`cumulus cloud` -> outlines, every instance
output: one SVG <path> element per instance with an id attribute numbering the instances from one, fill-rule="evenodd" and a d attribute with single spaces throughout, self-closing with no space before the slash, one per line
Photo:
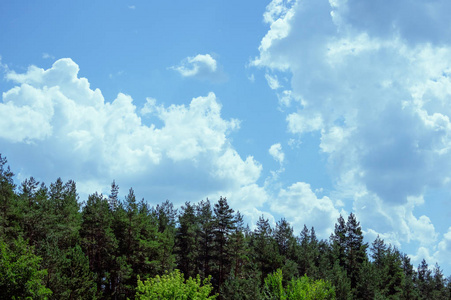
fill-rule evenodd
<path id="1" fill-rule="evenodd" d="M 255 205 L 262 205 L 266 200 L 265 191 L 256 184 L 263 167 L 251 156 L 242 158 L 232 146 L 228 137 L 229 133 L 239 128 L 239 121 L 235 119 L 226 120 L 221 117 L 221 107 L 214 93 L 192 99 L 188 104 L 164 106 L 149 97 L 143 107 L 137 108 L 130 96 L 121 93 L 111 102 L 107 102 L 99 89 L 92 89 L 87 79 L 78 77 L 79 67 L 73 60 L 67 58 L 58 60 L 47 70 L 32 66 L 24 73 L 8 72 L 6 78 L 17 85 L 4 93 L 0 105 L 0 147 L 21 179 L 34 176 L 48 183 L 60 175 L 64 179 L 74 179 L 82 193 L 91 193 L 97 190 L 109 193 L 109 183 L 114 179 L 126 191 L 131 185 L 136 191 L 137 195 L 145 197 L 151 204 L 168 199 L 177 204 L 186 201 L 197 201 L 213 195 L 235 195 L 239 198 L 250 190 L 260 197 L 259 201 L 247 196 Z M 244 211 L 252 213 L 247 202 L 235 200 L 238 208 L 242 207 Z M 159 118 L 158 127 L 154 124 L 146 125 L 141 121 L 141 116 L 149 117 L 147 122 Z"/>
<path id="2" fill-rule="evenodd" d="M 281 189 L 276 200 L 271 201 L 271 210 L 279 213 L 285 217 L 291 222 L 291 225 L 299 231 L 303 228 L 304 224 L 308 226 L 313 226 L 319 237 L 324 238 L 328 238 L 334 229 L 334 225 L 339 217 L 340 213 L 335 206 L 332 200 L 326 196 L 319 198 L 311 189 L 310 184 L 303 182 L 297 182 L 285 189 Z"/>
<path id="3" fill-rule="evenodd" d="M 269 26 L 268 33 L 262 38 L 258 55 L 250 64 L 271 71 L 288 71 L 291 76 L 291 96 L 303 100 L 299 102 L 284 101 L 289 104 L 296 103 L 286 115 L 288 131 L 300 137 L 308 132 L 318 132 L 320 136 L 319 150 L 327 155 L 329 168 L 338 195 L 354 202 L 353 206 L 364 219 L 364 223 L 387 235 L 397 231 L 397 240 L 408 242 L 415 241 L 425 246 L 438 242 L 432 219 L 425 215 L 415 216 L 415 209 L 421 206 L 420 202 L 411 200 L 421 198 L 427 188 L 449 187 L 451 152 L 451 109 L 448 101 L 451 94 L 451 68 L 450 21 L 445 11 L 451 5 L 446 1 L 390 1 L 374 2 L 368 1 L 322 0 L 288 1 L 274 0 L 268 6 L 264 17 Z M 370 220 L 385 220 L 379 227 Z"/>
<path id="4" fill-rule="evenodd" d="M 447 231 L 443 236 L 442 240 L 439 242 L 438 247 L 438 251 L 437 255 L 438 257 L 438 261 L 444 261 L 448 260 L 451 255 L 451 227 L 449 227 Z"/>
<path id="5" fill-rule="evenodd" d="M 183 60 L 178 66 L 172 66 L 171 68 L 179 73 L 183 77 L 190 77 L 200 79 L 205 79 L 215 81 L 224 79 L 224 74 L 220 69 L 216 60 L 209 54 L 199 54 L 193 57 L 188 57 Z"/>

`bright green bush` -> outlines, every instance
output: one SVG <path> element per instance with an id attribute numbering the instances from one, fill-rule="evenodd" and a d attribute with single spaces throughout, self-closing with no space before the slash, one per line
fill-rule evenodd
<path id="1" fill-rule="evenodd" d="M 47 274 L 47 270 L 41 270 L 40 267 L 41 258 L 33 253 L 33 248 L 28 245 L 22 238 L 14 240 L 12 245 L 7 245 L 4 241 L 0 240 L 0 299 L 46 299 L 52 294 L 51 290 L 45 287 L 43 283 L 44 276 Z"/>
<path id="2" fill-rule="evenodd" d="M 330 300 L 335 299 L 335 291 L 333 287 L 330 283 L 323 280 L 314 280 L 306 276 L 306 275 L 300 278 L 293 279 L 288 283 L 286 287 L 283 286 L 282 281 L 283 277 L 282 270 L 278 269 L 277 271 L 269 275 L 265 278 L 264 291 L 264 297 L 268 300 L 299 300 L 303 299 L 310 300 Z"/>
<path id="3" fill-rule="evenodd" d="M 160 277 L 158 275 L 143 282 L 138 279 L 138 284 L 136 296 L 136 299 L 141 300 L 155 299 L 162 300 L 170 299 L 171 300 L 214 300 L 217 295 L 209 296 L 213 288 L 212 288 L 209 277 L 202 282 L 199 275 L 194 279 L 190 277 L 185 282 L 183 274 L 178 270 L 174 271 Z"/>

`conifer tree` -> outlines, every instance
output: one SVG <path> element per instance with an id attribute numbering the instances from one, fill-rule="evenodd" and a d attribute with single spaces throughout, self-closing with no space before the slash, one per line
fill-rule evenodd
<path id="1" fill-rule="evenodd" d="M 383 271 L 382 275 L 379 279 L 380 285 L 380 289 L 383 295 L 390 298 L 400 298 L 402 295 L 402 288 L 404 279 L 404 275 L 402 267 L 402 261 L 401 256 L 398 250 L 394 248 L 389 247 L 386 252 L 383 262 Z"/>
<path id="2" fill-rule="evenodd" d="M 236 226 L 230 236 L 230 240 L 229 244 L 231 260 L 231 272 L 234 277 L 242 276 L 245 268 L 249 262 L 247 240 L 244 232 L 245 228 L 244 227 L 243 216 L 238 212 L 234 216 Z"/>
<path id="3" fill-rule="evenodd" d="M 304 223 L 304 227 L 300 234 L 298 253 L 298 259 L 299 275 L 303 276 L 304 275 L 312 276 L 315 272 L 315 249 L 317 240 L 315 234 L 314 236 L 315 240 L 312 242 L 312 235 L 310 231 Z M 313 233 L 314 234 L 314 230 Z"/>
<path id="4" fill-rule="evenodd" d="M 406 254 L 402 254 L 401 256 L 402 262 L 402 267 L 404 275 L 404 280 L 402 288 L 403 291 L 402 298 L 407 300 L 410 299 L 414 300 L 419 299 L 419 296 L 418 291 L 415 286 L 416 276 L 416 272 L 413 267 L 411 263 L 410 257 Z"/>
<path id="5" fill-rule="evenodd" d="M 367 260 L 366 250 L 369 246 L 363 242 L 363 236 L 360 224 L 356 219 L 355 215 L 351 213 L 348 218 L 346 225 L 346 268 L 348 276 L 351 280 L 351 288 L 355 289 L 359 283 L 362 264 Z M 358 294 L 358 291 L 355 292 Z"/>
<path id="6" fill-rule="evenodd" d="M 280 256 L 278 252 L 278 247 L 276 242 L 273 237 L 272 231 L 273 231 L 269 223 L 269 220 L 261 216 L 258 221 L 255 229 L 251 236 L 250 242 L 250 246 L 253 260 L 255 261 L 259 269 L 261 276 L 261 283 L 263 283 L 266 276 L 281 266 L 281 261 Z"/>
<path id="7" fill-rule="evenodd" d="M 431 299 L 432 295 L 432 285 L 433 287 L 432 281 L 431 270 L 429 270 L 428 265 L 425 259 L 423 259 L 419 265 L 418 268 L 417 277 L 418 275 L 417 287 L 419 291 L 420 297 L 423 299 Z"/>
<path id="8" fill-rule="evenodd" d="M 433 270 L 432 281 L 432 298 L 435 299 L 440 300 L 449 299 L 447 294 L 446 287 L 446 281 L 445 279 L 442 271 L 437 262 Z"/>
<path id="9" fill-rule="evenodd" d="M 207 278 L 211 273 L 211 268 L 213 252 L 213 242 L 214 238 L 213 223 L 213 214 L 211 208 L 210 202 L 208 199 L 205 201 L 203 200 L 197 204 L 196 211 L 197 217 L 199 224 L 197 235 L 199 253 L 198 268 L 201 278 Z"/>
<path id="10" fill-rule="evenodd" d="M 294 237 L 293 230 L 289 223 L 286 219 L 282 218 L 281 220 L 276 223 L 276 227 L 274 231 L 274 238 L 278 246 L 279 254 L 283 256 L 287 259 L 294 260 L 296 255 L 296 238 Z"/>
<path id="11" fill-rule="evenodd" d="M 20 187 L 20 191 L 18 199 L 18 205 L 20 206 L 21 214 L 21 222 L 24 234 L 24 236 L 30 240 L 30 243 L 34 244 L 36 242 L 35 240 L 39 234 L 39 228 L 38 224 L 42 222 L 42 218 L 39 214 L 39 204 L 37 194 L 38 194 L 39 182 L 32 177 L 29 179 L 25 179 L 22 183 Z"/>
<path id="12" fill-rule="evenodd" d="M 186 201 L 185 206 L 181 207 L 181 212 L 178 218 L 179 225 L 176 231 L 175 240 L 175 248 L 177 267 L 186 277 L 193 277 L 198 274 L 197 267 L 197 260 L 199 255 L 196 238 L 199 226 L 196 215 L 195 206 Z"/>
<path id="13" fill-rule="evenodd" d="M 0 235 L 14 237 L 14 232 L 10 232 L 17 230 L 10 223 L 10 216 L 12 212 L 15 195 L 14 191 L 15 185 L 13 179 L 14 174 L 11 171 L 9 166 L 6 166 L 7 162 L 6 157 L 2 157 L 0 153 Z"/>
<path id="14" fill-rule="evenodd" d="M 91 271 L 97 274 L 97 290 L 108 295 L 112 294 L 111 287 L 112 287 L 110 269 L 114 262 L 115 258 L 112 254 L 116 253 L 118 245 L 111 227 L 112 223 L 112 217 L 109 210 L 108 201 L 100 194 L 94 193 L 88 197 L 88 200 L 82 211 L 82 223 L 80 233 L 83 248 L 88 257 Z"/>
<path id="15" fill-rule="evenodd" d="M 214 238 L 213 245 L 213 255 L 214 267 L 213 278 L 217 288 L 222 285 L 231 268 L 230 237 L 236 227 L 236 221 L 234 217 L 234 211 L 229 206 L 226 198 L 220 197 L 219 201 L 214 206 L 213 233 Z"/>
<path id="16" fill-rule="evenodd" d="M 334 232 L 331 236 L 330 239 L 332 247 L 333 255 L 333 259 L 338 262 L 339 266 L 345 268 L 346 264 L 346 248 L 347 250 L 346 235 L 347 231 L 346 224 L 344 218 L 340 215 L 338 219 L 338 223 L 335 224 L 335 228 Z"/>
<path id="17" fill-rule="evenodd" d="M 119 187 L 115 182 L 115 180 L 114 179 L 111 185 L 111 190 L 110 194 L 108 198 L 109 207 L 111 211 L 113 211 L 117 209 L 119 201 L 118 196 L 119 191 Z"/>
<path id="18" fill-rule="evenodd" d="M 176 258 L 174 253 L 175 241 L 176 229 L 175 227 L 177 215 L 177 211 L 169 200 L 166 201 L 152 209 L 152 213 L 156 218 L 158 226 L 157 225 L 158 230 L 157 239 L 159 246 L 157 249 L 157 256 L 155 260 L 156 266 L 159 273 L 166 271 L 172 271 L 175 266 Z"/>

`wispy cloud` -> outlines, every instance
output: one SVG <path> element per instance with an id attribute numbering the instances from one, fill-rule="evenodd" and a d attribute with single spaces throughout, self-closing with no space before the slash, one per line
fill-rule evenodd
<path id="1" fill-rule="evenodd" d="M 43 59 L 55 59 L 55 57 L 54 56 L 47 53 L 43 53 L 42 56 Z"/>
<path id="2" fill-rule="evenodd" d="M 265 79 L 266 79 L 268 84 L 270 88 L 274 90 L 278 89 L 282 87 L 280 84 L 278 79 L 276 75 L 273 76 L 267 73 L 265 75 Z"/>
<path id="3" fill-rule="evenodd" d="M 177 71 L 182 77 L 202 79 L 205 79 L 213 81 L 221 80 L 225 79 L 225 75 L 220 69 L 216 60 L 209 54 L 199 54 L 193 57 L 188 57 L 181 61 L 180 65 L 170 67 L 170 69 Z"/>

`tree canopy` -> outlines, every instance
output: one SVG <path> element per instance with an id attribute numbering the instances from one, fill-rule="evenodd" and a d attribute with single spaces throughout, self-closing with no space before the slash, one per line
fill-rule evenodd
<path id="1" fill-rule="evenodd" d="M 86 199 L 79 199 L 75 182 L 70 180 L 66 182 L 59 178 L 48 186 L 31 177 L 16 185 L 6 159 L 0 155 L 0 299 L 7 299 L 258 299 L 451 299 L 451 283 L 437 263 L 432 269 L 424 259 L 416 268 L 408 256 L 378 237 L 370 246 L 364 240 L 362 228 L 353 212 L 346 219 L 340 215 L 330 239 L 318 240 L 313 227 L 293 228 L 284 217 L 274 225 L 262 216 L 253 230 L 244 224 L 243 216 L 229 205 L 227 198 L 221 196 L 216 203 L 206 199 L 196 203 L 187 202 L 178 209 L 169 200 L 153 205 L 143 200 L 137 200 L 133 188 L 129 189 L 125 199 L 119 199 L 119 186 L 114 180 L 108 196 L 94 192 Z"/>

